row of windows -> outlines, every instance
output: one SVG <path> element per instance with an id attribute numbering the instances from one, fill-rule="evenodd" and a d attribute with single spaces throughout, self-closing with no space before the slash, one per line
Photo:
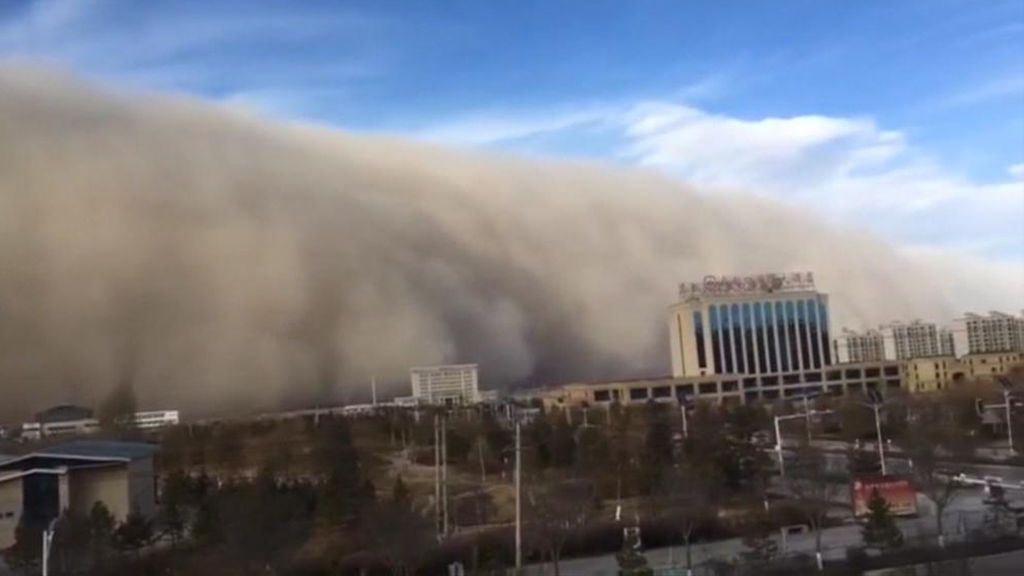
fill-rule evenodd
<path id="1" fill-rule="evenodd" d="M 721 391 L 718 382 L 708 382 L 693 384 L 682 384 L 674 386 L 667 385 L 648 387 L 629 387 L 627 393 L 629 401 L 643 401 L 651 399 L 667 399 L 674 398 L 681 400 L 695 396 L 726 394 L 738 392 L 740 383 L 736 380 L 721 381 Z M 879 389 L 883 387 L 890 389 L 900 388 L 901 382 L 897 377 L 884 380 L 870 380 L 866 382 L 850 382 L 845 384 L 845 391 L 861 391 L 865 389 Z M 786 396 L 795 396 L 805 393 L 824 392 L 844 389 L 844 384 L 830 384 L 830 385 L 794 386 L 783 386 L 782 393 Z M 594 390 L 594 401 L 599 402 L 621 401 L 619 390 L 615 389 Z M 767 398 L 769 393 L 779 395 L 779 383 L 777 379 L 770 385 L 762 380 L 762 392 Z M 743 386 L 746 396 L 756 392 L 750 384 L 750 379 L 743 379 Z M 782 380 L 782 384 L 800 384 L 799 380 L 790 380 L 786 377 L 795 375 L 785 375 Z"/>
<path id="2" fill-rule="evenodd" d="M 831 352 L 829 346 L 827 307 L 822 302 L 813 299 L 800 301 L 739 303 L 708 306 L 711 352 L 717 371 L 727 373 L 771 373 L 820 368 L 831 363 Z M 698 310 L 693 317 L 694 331 L 699 367 L 706 367 L 703 314 Z"/>

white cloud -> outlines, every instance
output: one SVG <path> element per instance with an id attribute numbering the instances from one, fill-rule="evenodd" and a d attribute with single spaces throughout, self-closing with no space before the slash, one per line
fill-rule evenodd
<path id="1" fill-rule="evenodd" d="M 1018 178 L 991 183 L 978 183 L 946 169 L 913 146 L 903 132 L 881 127 L 871 118 L 809 115 L 747 119 L 711 113 L 694 107 L 666 101 L 650 101 L 629 105 L 587 106 L 566 112 L 519 114 L 478 113 L 419 132 L 421 137 L 462 144 L 518 146 L 524 140 L 562 132 L 583 143 L 596 128 L 614 133 L 613 151 L 624 161 L 665 171 L 691 182 L 721 188 L 741 189 L 812 208 L 833 221 L 860 226 L 884 235 L 904 245 L 925 246 L 969 252 L 982 257 L 1019 263 L 1024 259 L 1024 164 L 1012 166 L 1009 172 Z"/>
<path id="2" fill-rule="evenodd" d="M 1024 179 L 1024 163 L 1016 163 L 1018 164 L 1011 165 L 1008 169 L 1009 174 L 1014 177 L 1020 179 Z"/>

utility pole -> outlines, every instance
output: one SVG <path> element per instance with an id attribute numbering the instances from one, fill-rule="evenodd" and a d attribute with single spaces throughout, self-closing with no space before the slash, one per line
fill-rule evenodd
<path id="1" fill-rule="evenodd" d="M 688 438 L 688 426 L 687 405 L 686 398 L 682 396 L 679 400 L 679 404 L 682 422 L 682 432 L 684 438 Z"/>
<path id="2" fill-rule="evenodd" d="M 515 566 L 517 574 L 521 572 L 522 568 L 522 520 L 521 485 L 521 425 L 517 418 L 515 425 L 515 466 L 514 473 L 515 495 Z"/>
<path id="3" fill-rule="evenodd" d="M 880 405 L 876 403 L 872 405 L 874 413 L 876 428 L 876 441 L 878 448 L 882 477 L 886 476 L 887 474 L 884 451 L 884 447 L 880 422 L 880 412 L 879 414 Z"/>
<path id="4" fill-rule="evenodd" d="M 371 378 L 372 405 L 375 407 L 377 406 L 377 393 L 375 376 L 374 374 Z"/>
<path id="5" fill-rule="evenodd" d="M 49 576 L 49 561 L 55 530 L 57 520 L 55 517 L 49 524 L 42 534 L 42 551 L 41 576 Z"/>
<path id="6" fill-rule="evenodd" d="M 809 405 L 809 398 L 807 395 L 803 395 L 804 413 L 806 421 L 806 432 L 808 445 L 812 444 L 811 443 L 811 411 Z"/>
<path id="7" fill-rule="evenodd" d="M 434 414 L 434 431 L 435 463 L 435 529 L 438 533 L 440 539 L 441 515 L 441 463 L 439 414 Z"/>
<path id="8" fill-rule="evenodd" d="M 448 536 L 449 513 L 448 508 L 448 485 L 447 462 L 446 425 L 446 417 L 442 415 L 441 422 L 441 456 L 442 464 L 441 468 L 442 478 L 442 533 L 444 537 Z"/>
<path id="9" fill-rule="evenodd" d="M 1009 451 L 1012 455 L 1014 451 L 1012 429 L 1012 419 L 1011 412 L 1012 400 L 1010 394 L 1010 390 L 1007 386 L 1003 391 L 1006 416 Z"/>
<path id="10" fill-rule="evenodd" d="M 876 443 L 878 447 L 878 451 L 880 462 L 881 473 L 884 477 L 887 473 L 884 451 L 884 445 L 880 422 L 880 410 L 884 400 L 881 395 L 877 390 L 869 390 L 868 395 L 870 402 L 861 404 L 872 409 L 874 413 L 876 428 Z"/>

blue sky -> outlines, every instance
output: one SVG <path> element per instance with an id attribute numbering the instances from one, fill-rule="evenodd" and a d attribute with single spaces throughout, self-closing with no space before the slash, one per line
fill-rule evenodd
<path id="1" fill-rule="evenodd" d="M 581 158 L 654 168 L 700 184 L 745 189 L 813 209 L 833 221 L 867 228 L 897 242 L 908 251 L 964 253 L 985 262 L 1024 267 L 1024 0 L 790 1 L 635 1 L 474 0 L 419 2 L 46 0 L 0 0 L 0 56 L 15 59 L 40 59 L 88 76 L 137 88 L 181 92 L 276 117 L 535 155 Z"/>

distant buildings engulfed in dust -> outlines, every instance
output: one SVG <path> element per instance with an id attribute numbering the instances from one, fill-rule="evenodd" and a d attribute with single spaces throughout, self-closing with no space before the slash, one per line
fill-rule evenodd
<path id="1" fill-rule="evenodd" d="M 960 380 L 990 380 L 1024 366 L 1024 319 L 997 313 L 984 317 L 969 315 L 950 330 L 917 320 L 909 323 L 893 322 L 879 329 L 860 332 L 845 329 L 832 341 L 828 295 L 816 290 L 811 272 L 734 277 L 707 277 L 702 281 L 680 285 L 680 301 L 669 308 L 669 326 L 672 375 L 631 380 L 569 383 L 538 393 L 547 406 L 600 405 L 613 403 L 682 402 L 698 398 L 726 404 L 821 395 L 865 394 L 868 390 L 918 392 L 941 390 Z M 967 342 L 962 348 L 954 347 L 954 334 Z"/>
<path id="2" fill-rule="evenodd" d="M 21 427 L 21 438 L 29 440 L 37 440 L 45 437 L 92 434 L 100 430 L 100 421 L 94 417 L 93 409 L 72 405 L 60 405 L 36 414 L 35 421 L 23 423 Z M 139 430 L 148 431 L 178 424 L 181 416 L 177 410 L 162 410 L 160 411 L 145 411 L 133 413 L 132 425 Z"/>
<path id="3" fill-rule="evenodd" d="M 412 393 L 411 397 L 395 400 L 400 403 L 412 400 L 420 404 L 455 406 L 476 404 L 482 401 L 478 378 L 478 364 L 455 364 L 424 367 L 415 367 L 410 370 L 410 376 Z"/>

